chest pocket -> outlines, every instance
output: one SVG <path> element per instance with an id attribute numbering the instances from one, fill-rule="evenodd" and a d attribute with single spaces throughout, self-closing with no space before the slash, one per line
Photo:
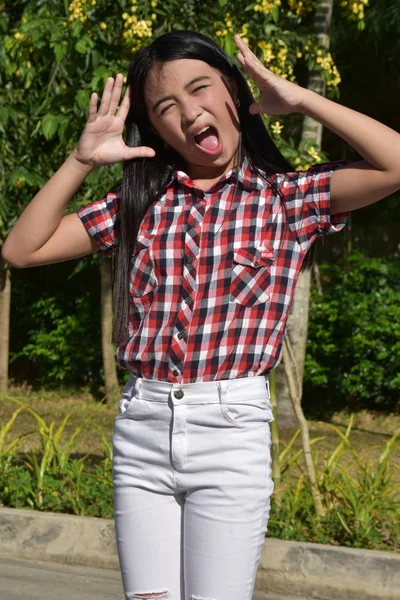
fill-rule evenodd
<path id="1" fill-rule="evenodd" d="M 154 266 L 151 254 L 151 244 L 154 236 L 142 236 L 137 242 L 131 261 L 130 280 L 130 293 L 131 297 L 140 299 L 154 292 L 158 285 L 157 279 L 154 272 Z"/>
<path id="2" fill-rule="evenodd" d="M 275 253 L 272 247 L 262 250 L 254 246 L 247 246 L 233 251 L 233 261 L 229 292 L 230 297 L 230 301 L 246 306 L 252 306 L 257 304 L 269 302 L 272 290 L 271 269 L 275 259 Z"/>

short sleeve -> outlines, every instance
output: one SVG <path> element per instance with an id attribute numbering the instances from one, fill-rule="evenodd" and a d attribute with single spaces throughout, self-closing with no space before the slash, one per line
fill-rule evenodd
<path id="1" fill-rule="evenodd" d="M 318 236 L 334 233 L 341 231 L 347 223 L 349 212 L 337 213 L 331 216 L 330 209 L 330 187 L 332 174 L 339 167 L 347 165 L 347 161 L 343 161 L 321 163 L 313 165 L 308 170 L 284 173 L 281 188 L 284 195 L 284 201 L 289 225 L 303 251 L 307 251 Z"/>
<path id="2" fill-rule="evenodd" d="M 116 246 L 118 245 L 119 229 L 119 210 L 120 188 L 117 189 L 109 192 L 100 200 L 88 204 L 80 208 L 75 211 L 90 235 L 100 243 L 100 254 L 103 259 L 112 255 Z"/>

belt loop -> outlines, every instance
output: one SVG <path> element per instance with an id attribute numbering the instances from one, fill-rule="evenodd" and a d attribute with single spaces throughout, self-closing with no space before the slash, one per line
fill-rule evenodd
<path id="1" fill-rule="evenodd" d="M 142 377 L 138 376 L 137 376 L 135 384 L 135 395 L 139 395 L 140 389 L 141 389 L 142 381 Z"/>
<path id="2" fill-rule="evenodd" d="M 265 378 L 266 386 L 268 394 L 268 399 L 270 399 L 270 389 L 269 376 L 266 375 Z"/>
<path id="3" fill-rule="evenodd" d="M 218 387 L 220 402 L 221 404 L 225 404 L 226 402 L 226 396 L 228 380 L 222 380 L 222 381 L 218 381 Z"/>

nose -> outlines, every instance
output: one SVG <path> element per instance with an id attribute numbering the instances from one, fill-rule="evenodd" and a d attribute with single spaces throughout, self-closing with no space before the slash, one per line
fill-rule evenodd
<path id="1" fill-rule="evenodd" d="M 184 130 L 191 126 L 203 112 L 203 109 L 199 105 L 195 98 L 188 98 L 182 105 L 181 112 L 182 126 Z"/>

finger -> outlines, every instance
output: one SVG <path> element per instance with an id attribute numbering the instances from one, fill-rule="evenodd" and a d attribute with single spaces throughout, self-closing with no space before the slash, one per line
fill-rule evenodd
<path id="1" fill-rule="evenodd" d="M 99 116 L 104 116 L 108 114 L 110 104 L 114 81 L 114 77 L 109 77 L 105 85 L 102 96 L 100 107 L 98 113 Z"/>
<path id="2" fill-rule="evenodd" d="M 97 110 L 97 102 L 98 98 L 96 92 L 92 92 L 89 103 L 88 113 L 88 117 L 87 122 L 90 123 L 95 121 L 96 120 Z"/>
<path id="3" fill-rule="evenodd" d="M 130 105 L 130 87 L 129 84 L 126 90 L 122 101 L 120 107 L 116 116 L 122 120 L 124 123 L 126 118 L 129 111 Z"/>
<path id="4" fill-rule="evenodd" d="M 111 98 L 109 108 L 109 114 L 114 115 L 119 103 L 121 95 L 123 84 L 123 76 L 120 72 L 116 77 L 113 89 L 111 94 Z"/>
<path id="5" fill-rule="evenodd" d="M 239 49 L 239 53 L 237 55 L 238 59 L 244 67 L 248 65 L 253 67 L 253 69 L 261 75 L 265 69 L 266 73 L 271 73 L 270 72 L 243 41 L 237 34 L 234 38 L 236 42 Z"/>
<path id="6" fill-rule="evenodd" d="M 124 160 L 127 160 L 139 158 L 151 158 L 155 156 L 155 152 L 152 148 L 145 146 L 136 147 L 132 148 L 132 147 L 125 146 L 125 155 Z"/>
<path id="7" fill-rule="evenodd" d="M 258 103 L 254 103 L 250 105 L 249 110 L 250 114 L 254 115 L 259 114 L 262 112 Z"/>

